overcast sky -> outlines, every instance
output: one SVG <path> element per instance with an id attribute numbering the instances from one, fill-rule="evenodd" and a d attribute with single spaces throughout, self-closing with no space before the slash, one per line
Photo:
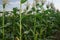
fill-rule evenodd
<path id="1" fill-rule="evenodd" d="M 6 6 L 6 10 L 12 10 L 13 7 L 15 7 L 19 8 L 19 0 L 9 0 L 9 2 Z M 2 0 L 0 0 L 0 10 L 2 10 Z"/>
<path id="2" fill-rule="evenodd" d="M 15 7 L 19 8 L 19 0 L 9 0 L 9 2 L 6 6 L 6 10 L 12 10 L 13 7 Z M 53 0 L 53 1 L 55 8 L 60 10 L 60 0 Z M 2 0 L 0 0 L 0 10 L 2 10 Z M 29 3 L 32 3 L 32 0 L 29 0 Z M 47 0 L 50 2 L 52 2 L 52 0 Z M 24 7 L 23 5 L 22 7 Z"/>

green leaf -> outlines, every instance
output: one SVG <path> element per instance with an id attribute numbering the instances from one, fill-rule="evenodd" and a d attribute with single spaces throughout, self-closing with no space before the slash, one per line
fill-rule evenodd
<path id="1" fill-rule="evenodd" d="M 28 0 L 21 0 L 21 3 L 24 3 Z"/>
<path id="2" fill-rule="evenodd" d="M 35 11 L 36 10 L 35 7 L 32 7 L 32 11 Z"/>
<path id="3" fill-rule="evenodd" d="M 17 14 L 15 13 L 19 10 L 17 8 L 13 8 L 13 12 L 15 16 Z"/>

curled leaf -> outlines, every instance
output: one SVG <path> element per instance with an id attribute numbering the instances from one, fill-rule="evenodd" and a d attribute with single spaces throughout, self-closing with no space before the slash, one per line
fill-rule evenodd
<path id="1" fill-rule="evenodd" d="M 21 3 L 24 3 L 28 0 L 22 0 Z"/>

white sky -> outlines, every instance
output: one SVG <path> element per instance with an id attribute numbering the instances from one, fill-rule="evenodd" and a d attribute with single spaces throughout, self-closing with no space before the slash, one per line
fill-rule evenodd
<path id="1" fill-rule="evenodd" d="M 20 8 L 19 5 L 19 0 L 12 0 L 14 1 L 10 1 L 10 3 L 6 6 L 6 10 L 10 10 L 14 7 L 16 7 Z M 55 8 L 60 10 L 60 0 L 53 0 L 53 1 Z M 2 10 L 2 5 L 0 3 L 0 10 Z M 32 0 L 29 0 L 29 3 L 32 3 Z M 52 2 L 52 0 L 47 0 L 50 2 Z M 21 7 L 24 8 L 24 6 Z"/>

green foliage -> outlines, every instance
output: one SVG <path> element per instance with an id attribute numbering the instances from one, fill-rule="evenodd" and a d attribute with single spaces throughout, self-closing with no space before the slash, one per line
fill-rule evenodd
<path id="1" fill-rule="evenodd" d="M 47 10 L 44 10 L 43 12 L 42 9 L 43 9 L 43 6 L 38 5 L 38 7 L 35 9 L 33 6 L 31 10 L 27 12 L 27 14 L 25 14 L 26 12 L 21 13 L 21 25 L 22 25 L 22 29 L 21 30 L 22 30 L 22 40 L 50 40 L 50 39 L 53 40 L 55 36 L 53 35 L 56 31 L 60 31 L 60 12 L 56 10 L 53 9 L 53 8 L 51 8 L 49 9 L 48 7 Z M 0 16 L 0 40 L 2 40 L 3 36 L 2 35 L 3 35 L 3 31 L 2 30 L 4 28 L 4 40 L 15 40 L 17 38 L 19 39 L 20 36 L 20 29 L 19 28 L 20 28 L 20 16 L 19 13 L 16 12 L 19 10 L 17 8 L 13 8 L 13 11 L 11 12 L 11 14 L 7 12 L 6 12 L 6 14 L 4 15 L 4 27 L 2 27 L 2 20 L 3 20 L 2 18 L 3 16 Z M 39 7 L 39 8 L 42 8 L 38 11 L 38 9 L 37 8 Z M 31 14 L 32 12 L 33 14 Z M 38 11 L 38 12 L 37 12 Z M 42 11 L 42 12 L 41 12 Z M 35 12 L 35 13 L 34 12 Z"/>
<path id="2" fill-rule="evenodd" d="M 21 3 L 24 3 L 28 0 L 21 0 Z"/>

